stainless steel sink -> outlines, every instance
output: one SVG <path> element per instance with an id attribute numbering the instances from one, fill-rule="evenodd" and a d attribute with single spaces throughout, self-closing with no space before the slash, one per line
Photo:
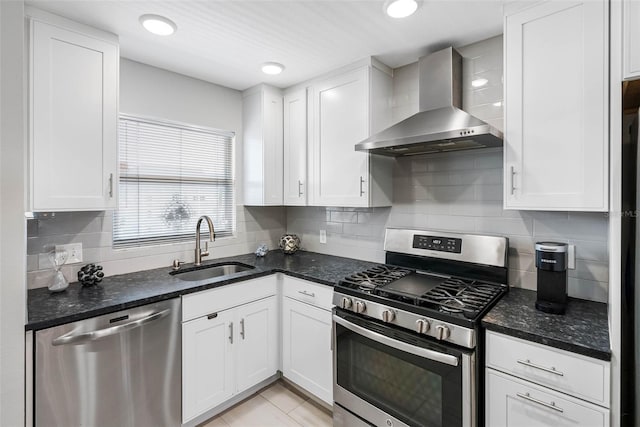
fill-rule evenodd
<path id="1" fill-rule="evenodd" d="M 172 272 L 170 274 L 174 275 L 178 278 L 185 281 L 196 281 L 227 276 L 254 269 L 255 267 L 249 265 L 238 263 L 226 263 L 224 264 L 215 264 L 204 266 L 194 269 Z"/>

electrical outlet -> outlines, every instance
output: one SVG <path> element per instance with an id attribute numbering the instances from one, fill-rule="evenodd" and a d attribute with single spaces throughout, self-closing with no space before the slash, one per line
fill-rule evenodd
<path id="1" fill-rule="evenodd" d="M 576 268 L 575 261 L 576 263 L 575 250 L 575 245 L 568 245 L 568 264 L 567 268 L 572 270 Z"/>
<path id="2" fill-rule="evenodd" d="M 82 243 L 70 243 L 72 244 L 60 245 L 56 245 L 55 248 L 56 252 L 64 250 L 67 251 L 68 256 L 66 264 L 79 263 L 83 261 L 83 256 Z"/>
<path id="3" fill-rule="evenodd" d="M 322 228 L 319 233 L 319 235 L 320 243 L 325 244 L 326 244 L 327 241 L 326 230 L 322 230 Z"/>

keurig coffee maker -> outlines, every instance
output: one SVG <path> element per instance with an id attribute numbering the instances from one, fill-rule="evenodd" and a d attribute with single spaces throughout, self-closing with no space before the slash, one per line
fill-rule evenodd
<path id="1" fill-rule="evenodd" d="M 566 243 L 548 242 L 537 242 L 535 245 L 536 257 L 537 279 L 537 300 L 535 306 L 538 310 L 549 313 L 558 314 L 564 314 L 568 298 L 567 295 L 567 258 L 568 246 Z"/>

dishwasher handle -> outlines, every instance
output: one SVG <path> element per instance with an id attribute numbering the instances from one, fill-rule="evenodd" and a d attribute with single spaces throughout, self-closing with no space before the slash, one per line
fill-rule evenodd
<path id="1" fill-rule="evenodd" d="M 68 333 L 52 340 L 52 345 L 57 346 L 71 344 L 80 344 L 86 342 L 98 340 L 105 337 L 113 335 L 133 329 L 163 318 L 167 316 L 171 310 L 167 309 L 162 311 L 156 312 L 144 317 L 127 323 L 93 331 L 76 334 Z"/>

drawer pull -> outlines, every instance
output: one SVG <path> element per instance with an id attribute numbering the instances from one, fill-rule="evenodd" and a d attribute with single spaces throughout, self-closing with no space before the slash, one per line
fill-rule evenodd
<path id="1" fill-rule="evenodd" d="M 529 393 L 528 392 L 523 394 L 521 393 L 516 393 L 517 396 L 521 398 L 537 404 L 556 411 L 562 413 L 564 412 L 564 410 L 556 405 L 553 401 L 549 403 L 543 401 L 535 398 L 531 397 Z"/>
<path id="2" fill-rule="evenodd" d="M 560 376 L 564 376 L 563 372 L 557 371 L 555 367 L 553 367 L 549 368 L 532 363 L 531 363 L 529 359 L 525 359 L 527 360 L 517 360 L 517 363 L 530 367 L 554 374 Z"/>
<path id="3" fill-rule="evenodd" d="M 300 294 L 314 298 L 315 298 L 315 293 L 310 292 L 306 291 L 298 291 L 299 294 L 300 292 Z"/>

